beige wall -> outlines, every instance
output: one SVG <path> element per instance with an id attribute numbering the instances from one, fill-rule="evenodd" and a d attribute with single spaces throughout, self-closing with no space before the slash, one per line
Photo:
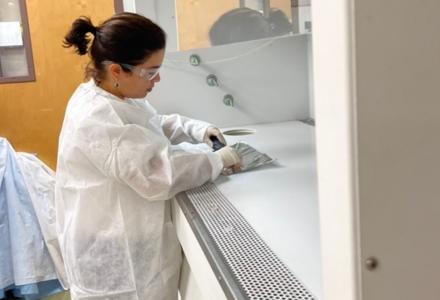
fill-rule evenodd
<path id="1" fill-rule="evenodd" d="M 27 83 L 0 84 L 0 136 L 7 138 L 16 151 L 38 153 L 38 157 L 50 167 L 55 169 L 56 162 L 58 138 L 67 102 L 78 84 L 83 81 L 83 68 L 88 60 L 87 56 L 81 57 L 62 47 L 62 39 L 72 22 L 81 15 L 89 15 L 96 24 L 114 14 L 114 7 L 113 0 L 66 0 L 60 1 L 38 0 L 26 0 L 27 7 L 35 71 L 36 75 L 36 81 Z"/>

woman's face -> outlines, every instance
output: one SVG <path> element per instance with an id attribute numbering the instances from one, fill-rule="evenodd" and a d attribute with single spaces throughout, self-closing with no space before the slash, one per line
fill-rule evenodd
<path id="1" fill-rule="evenodd" d="M 163 49 L 155 52 L 143 63 L 132 67 L 136 67 L 130 71 L 132 72 L 126 72 L 122 71 L 119 77 L 118 85 L 118 89 L 121 94 L 121 96 L 129 98 L 144 98 L 154 87 L 155 83 L 160 82 L 160 74 L 158 73 L 154 78 L 150 79 L 148 78 L 156 73 L 157 69 L 161 66 L 164 59 L 165 49 Z"/>

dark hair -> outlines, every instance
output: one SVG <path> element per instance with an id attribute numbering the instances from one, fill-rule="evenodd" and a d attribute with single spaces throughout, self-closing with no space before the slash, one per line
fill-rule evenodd
<path id="1" fill-rule="evenodd" d="M 140 64 L 150 57 L 155 52 L 165 48 L 166 42 L 166 34 L 159 26 L 144 16 L 132 13 L 119 13 L 111 17 L 96 27 L 92 23 L 91 19 L 83 15 L 74 21 L 71 28 L 63 39 L 63 47 L 68 48 L 74 46 L 78 55 L 84 55 L 88 53 L 91 60 L 85 71 L 86 78 L 93 77 L 98 84 L 104 77 L 104 66 L 101 62 L 110 61 L 132 65 Z M 93 34 L 94 38 L 89 48 L 88 47 L 92 39 L 87 33 Z M 129 70 L 122 66 L 123 70 L 128 72 Z"/>
<path id="2" fill-rule="evenodd" d="M 214 23 L 210 29 L 209 34 L 210 41 L 212 46 L 246 41 L 271 37 L 272 35 L 269 21 L 258 11 L 245 7 L 231 10 L 220 16 L 220 18 Z"/>
<path id="3" fill-rule="evenodd" d="M 293 28 L 292 24 L 289 20 L 285 13 L 283 11 L 276 8 L 271 8 L 270 12 L 269 13 L 268 20 L 270 24 L 273 35 L 276 36 L 285 35 L 292 32 Z"/>

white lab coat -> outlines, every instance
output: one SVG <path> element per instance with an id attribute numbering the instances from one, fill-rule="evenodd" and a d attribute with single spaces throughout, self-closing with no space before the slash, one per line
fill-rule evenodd
<path id="1" fill-rule="evenodd" d="M 210 152 L 189 153 L 171 151 L 171 145 L 183 142 L 200 143 L 209 124 L 176 115 L 161 116 L 144 100 L 120 99 L 102 90 L 92 80 L 79 86 L 68 104 L 60 137 L 56 175 L 56 205 L 59 240 L 64 259 L 73 300 L 77 299 L 166 300 L 176 299 L 181 258 L 181 250 L 171 219 L 169 199 L 179 192 L 193 188 L 217 177 L 222 169 L 221 159 L 217 154 Z"/>

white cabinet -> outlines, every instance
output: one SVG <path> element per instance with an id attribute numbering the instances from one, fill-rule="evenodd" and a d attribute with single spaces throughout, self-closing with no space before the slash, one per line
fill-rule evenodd
<path id="1" fill-rule="evenodd" d="M 369 300 L 392 299 L 438 299 L 440 294 L 440 257 L 440 241 L 438 235 L 440 227 L 440 141 L 439 137 L 440 121 L 440 40 L 439 36 L 440 20 L 440 2 L 436 0 L 419 1 L 399 0 L 383 1 L 334 0 L 313 2 L 314 77 L 319 186 L 324 284 L 324 299 L 334 300 L 355 299 Z M 371 257 L 378 259 L 378 267 L 370 272 L 365 266 L 365 261 Z"/>

